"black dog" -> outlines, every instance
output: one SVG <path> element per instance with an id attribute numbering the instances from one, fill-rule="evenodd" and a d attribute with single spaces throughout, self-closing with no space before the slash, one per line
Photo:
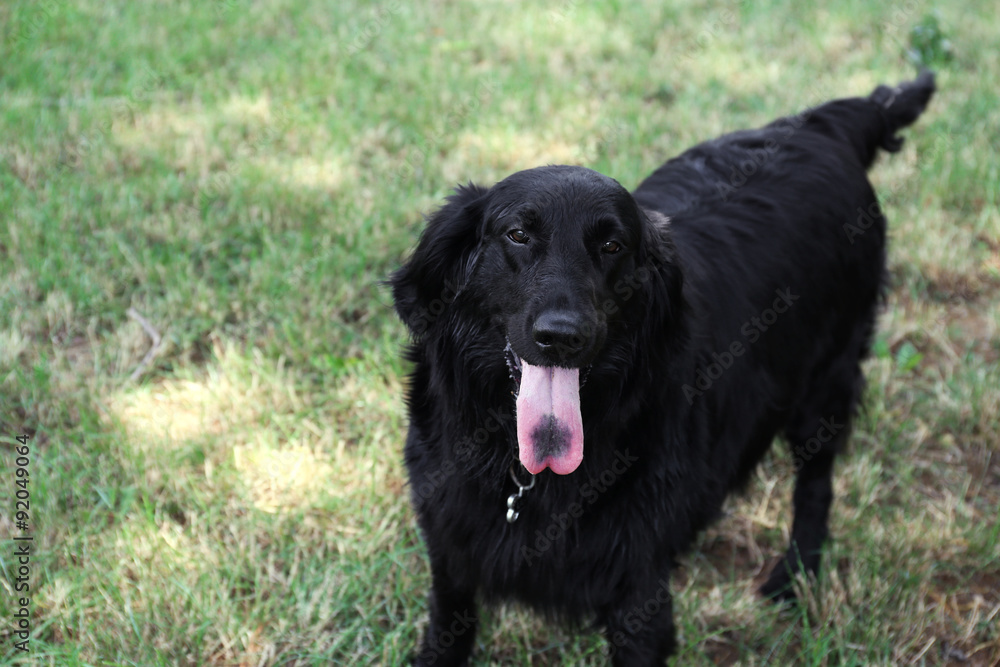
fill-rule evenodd
<path id="1" fill-rule="evenodd" d="M 429 551 L 432 579 L 429 626 L 416 665 L 466 665 L 476 632 L 476 600 L 517 599 L 554 618 L 576 623 L 592 619 L 606 629 L 615 665 L 660 665 L 676 646 L 667 580 L 673 563 L 717 514 L 727 493 L 742 486 L 777 434 L 786 438 L 797 464 L 792 540 L 762 590 L 767 597 L 788 598 L 795 573 L 816 573 L 827 528 L 834 457 L 842 450 L 864 382 L 859 363 L 867 354 L 885 281 L 886 224 L 866 174 L 879 149 L 899 150 L 898 130 L 918 118 L 935 89 L 932 74 L 892 89 L 880 85 L 869 97 L 836 100 L 757 130 L 737 132 L 697 146 L 659 168 L 631 194 L 612 179 L 582 167 L 550 166 L 518 172 L 490 188 L 462 186 L 429 221 L 414 255 L 391 279 L 397 311 L 413 334 L 405 455 L 416 513 Z"/>

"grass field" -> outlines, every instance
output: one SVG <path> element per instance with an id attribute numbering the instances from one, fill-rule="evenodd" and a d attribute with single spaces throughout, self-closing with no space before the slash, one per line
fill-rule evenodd
<path id="1" fill-rule="evenodd" d="M 674 589 L 683 665 L 996 665 L 1000 659 L 1000 119 L 1000 23 L 994 2 L 840 2 L 823 9 L 789 0 L 750 2 L 387 2 L 295 1 L 16 0 L 0 4 L 0 351 L 0 665 L 401 665 L 426 623 L 427 562 L 408 502 L 401 462 L 405 333 L 380 282 L 412 249 L 426 213 L 459 181 L 491 183 L 515 170 L 547 163 L 583 163 L 632 186 L 668 156 L 723 131 L 758 125 L 835 96 L 867 94 L 877 83 L 912 78 L 911 31 L 936 10 L 952 52 L 933 39 L 924 56 L 939 71 L 939 93 L 899 154 L 879 161 L 872 174 L 890 220 L 892 290 L 868 372 L 870 384 L 851 453 L 839 467 L 827 568 L 798 611 L 781 610 L 757 599 L 754 588 L 787 541 L 792 462 L 780 454 L 768 459 L 750 490 L 684 561 Z M 602 665 L 607 647 L 599 635 L 570 635 L 514 608 L 487 612 L 475 653 L 476 665 Z M 17 436 L 28 436 L 28 531 L 15 525 Z M 28 593 L 18 592 L 14 536 L 32 535 Z M 16 649 L 18 597 L 30 595 L 30 650 Z"/>

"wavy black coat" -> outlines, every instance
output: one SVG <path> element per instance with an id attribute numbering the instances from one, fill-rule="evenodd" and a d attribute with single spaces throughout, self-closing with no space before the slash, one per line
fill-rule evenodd
<path id="1" fill-rule="evenodd" d="M 756 130 L 736 132 L 694 147 L 660 167 L 631 193 L 609 178 L 579 167 L 551 166 L 520 172 L 490 188 L 461 186 L 429 220 L 413 256 L 391 279 L 397 311 L 413 335 L 408 355 L 413 364 L 407 398 L 410 426 L 404 453 L 413 501 L 431 563 L 430 626 L 415 662 L 420 665 L 466 665 L 476 629 L 476 601 L 518 600 L 555 619 L 604 627 L 615 665 L 659 665 L 675 648 L 668 585 L 670 568 L 718 513 L 727 494 L 742 486 L 777 435 L 786 438 L 797 468 L 791 545 L 762 590 L 769 597 L 790 598 L 790 578 L 799 571 L 816 573 L 827 528 L 833 459 L 842 450 L 863 385 L 860 363 L 868 352 L 885 279 L 886 223 L 866 174 L 880 148 L 894 152 L 902 144 L 895 132 L 917 119 L 934 91 L 933 76 L 926 74 L 897 88 L 880 87 L 868 97 L 836 100 Z M 520 502 L 518 520 L 506 521 L 507 498 L 517 490 L 510 471 L 518 472 L 512 352 L 531 363 L 578 366 L 586 379 L 579 392 L 586 444 L 583 463 L 571 475 L 539 474 Z M 532 343 L 530 331 L 540 312 L 556 307 L 577 314 L 585 346 L 557 358 Z M 530 230 L 530 244 L 511 244 L 511 226 Z"/>

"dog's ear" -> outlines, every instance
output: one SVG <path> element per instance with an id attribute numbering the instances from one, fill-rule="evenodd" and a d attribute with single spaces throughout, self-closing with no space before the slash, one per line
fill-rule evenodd
<path id="1" fill-rule="evenodd" d="M 643 217 L 643 233 L 640 247 L 639 260 L 641 264 L 662 269 L 672 269 L 676 262 L 676 251 L 671 232 L 671 222 L 669 217 L 655 210 L 640 207 L 640 212 Z"/>
<path id="2" fill-rule="evenodd" d="M 429 217 L 417 247 L 410 259 L 390 279 L 396 312 L 414 335 L 421 336 L 453 301 L 462 290 L 470 276 L 479 252 L 488 189 L 470 183 L 465 186 L 459 186 L 443 207 Z"/>
<path id="3" fill-rule="evenodd" d="M 645 218 L 639 260 L 643 266 L 650 266 L 656 278 L 649 283 L 646 322 L 665 324 L 671 337 L 683 334 L 683 317 L 687 309 L 683 291 L 684 279 L 683 269 L 673 240 L 670 218 L 655 210 L 640 208 L 641 213 Z"/>

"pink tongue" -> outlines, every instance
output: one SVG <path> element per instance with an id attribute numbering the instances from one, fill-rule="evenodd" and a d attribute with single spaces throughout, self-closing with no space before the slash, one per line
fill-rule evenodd
<path id="1" fill-rule="evenodd" d="M 516 403 L 517 430 L 520 462 L 530 474 L 536 474 L 548 467 L 558 474 L 571 474 L 583 460 L 583 434 L 579 395 L 579 369 L 531 366 L 522 360 L 520 388 Z"/>

